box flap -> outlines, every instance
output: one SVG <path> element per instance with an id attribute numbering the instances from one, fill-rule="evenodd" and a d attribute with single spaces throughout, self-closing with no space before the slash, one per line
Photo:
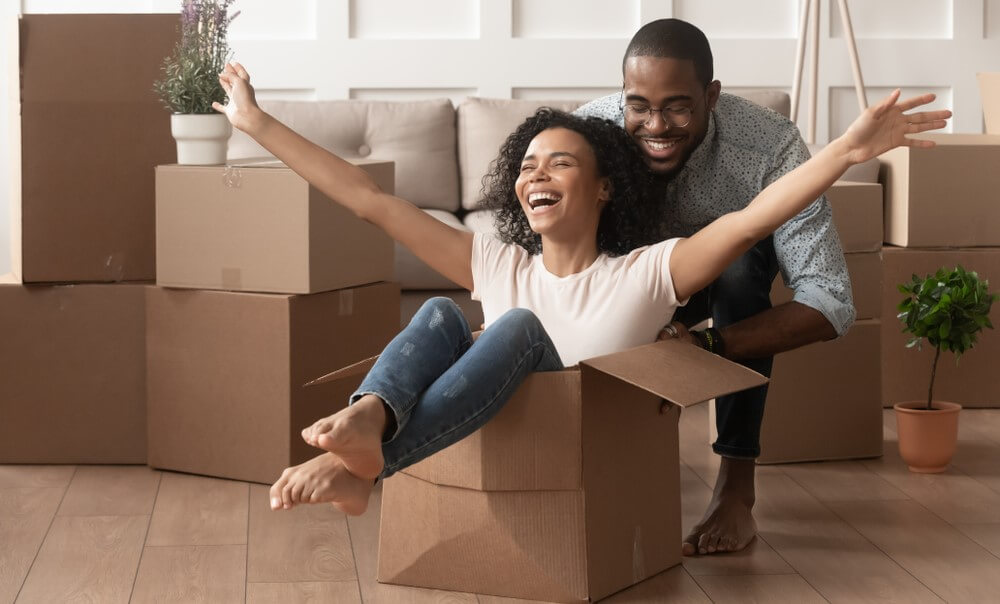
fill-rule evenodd
<path id="1" fill-rule="evenodd" d="M 687 407 L 713 398 L 765 384 L 769 380 L 758 373 L 688 343 L 677 340 L 667 340 L 588 360 L 581 363 L 659 396 L 681 407 Z"/>
<path id="2" fill-rule="evenodd" d="M 984 72 L 977 74 L 979 84 L 986 129 L 987 134 L 993 134 L 1000 135 L 1000 72 Z"/>
<path id="3" fill-rule="evenodd" d="M 941 146 L 964 145 L 974 145 L 991 146 L 1000 145 L 1000 135 L 996 134 L 978 134 L 956 133 L 922 133 L 912 138 L 932 141 Z M 910 149 L 906 147 L 900 147 L 903 149 Z"/>
<path id="4" fill-rule="evenodd" d="M 305 387 L 312 386 L 329 382 L 343 378 L 357 375 L 368 372 L 374 365 L 379 356 L 374 356 L 327 374 L 311 381 L 303 385 Z"/>

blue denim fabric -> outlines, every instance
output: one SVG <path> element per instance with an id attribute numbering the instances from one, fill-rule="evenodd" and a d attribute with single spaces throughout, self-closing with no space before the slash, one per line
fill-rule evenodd
<path id="1" fill-rule="evenodd" d="M 350 400 L 352 404 L 366 394 L 374 394 L 383 400 L 395 416 L 397 430 L 382 443 L 386 466 L 380 478 L 384 478 L 462 439 L 482 426 L 498 412 L 527 376 L 532 372 L 561 370 L 563 365 L 554 346 L 537 317 L 526 309 L 512 309 L 499 318 L 473 342 L 469 326 L 460 309 L 449 298 L 432 298 L 425 303 L 402 332 L 391 341 Z"/>
<path id="2" fill-rule="evenodd" d="M 778 263 L 771 237 L 761 241 L 733 263 L 706 289 L 692 297 L 687 306 L 679 309 L 674 319 L 692 326 L 711 315 L 715 327 L 720 328 L 736 323 L 771 308 L 770 297 L 771 285 L 778 271 Z M 716 421 L 718 436 L 712 448 L 719 455 L 735 458 L 755 458 L 760 456 L 760 433 L 767 393 L 767 384 L 759 387 L 716 398 Z M 740 361 L 741 364 L 763 375 L 770 377 L 774 357 Z"/>

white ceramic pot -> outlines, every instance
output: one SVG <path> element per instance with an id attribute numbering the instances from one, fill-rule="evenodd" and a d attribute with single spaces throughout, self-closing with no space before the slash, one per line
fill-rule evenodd
<path id="1" fill-rule="evenodd" d="M 177 164 L 194 165 L 216 165 L 225 163 L 229 138 L 232 132 L 231 124 L 223 113 L 214 114 L 172 114 L 171 119 L 171 132 L 177 143 Z"/>

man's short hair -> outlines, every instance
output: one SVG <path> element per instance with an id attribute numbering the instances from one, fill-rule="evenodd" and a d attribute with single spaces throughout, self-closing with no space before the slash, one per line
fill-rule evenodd
<path id="1" fill-rule="evenodd" d="M 713 57 L 707 37 L 699 28 L 685 21 L 672 18 L 654 20 L 641 27 L 632 38 L 626 50 L 623 60 L 623 74 L 627 58 L 646 56 L 687 60 L 693 61 L 698 79 L 706 87 L 713 79 Z"/>

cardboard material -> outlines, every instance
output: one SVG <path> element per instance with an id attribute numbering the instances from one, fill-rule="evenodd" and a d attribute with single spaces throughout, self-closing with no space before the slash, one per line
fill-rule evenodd
<path id="1" fill-rule="evenodd" d="M 936 141 L 937 146 L 929 149 L 901 147 L 880 155 L 881 165 L 880 179 L 886 187 L 885 224 L 885 243 L 907 247 L 963 247 L 1000 246 L 1000 196 L 1000 169 L 1000 136 L 965 134 L 923 134 L 919 138 Z"/>
<path id="2" fill-rule="evenodd" d="M 869 319 L 856 322 L 844 337 L 831 341 L 817 343 L 775 356 L 761 431 L 761 453 L 758 464 L 876 457 L 882 454 L 882 413 L 879 365 L 881 321 Z"/>
<path id="3" fill-rule="evenodd" d="M 14 25 L 15 35 L 4 41 L 12 45 L 10 114 L 11 140 L 11 232 L 13 273 L 23 282 L 64 282 L 153 280 L 155 276 L 154 241 L 154 166 L 175 161 L 175 146 L 170 134 L 169 115 L 152 92 L 152 83 L 160 76 L 160 63 L 172 50 L 177 38 L 177 14 L 79 15 L 38 14 L 21 16 Z"/>
<path id="4" fill-rule="evenodd" d="M 682 406 L 767 382 L 762 376 L 683 342 L 665 341 L 582 362 L 579 367 L 530 375 L 495 418 L 469 437 L 389 478 L 384 484 L 378 581 L 557 602 L 595 601 L 679 563 L 680 519 L 677 425 Z M 320 378 L 317 382 L 356 384 L 373 363 L 371 359 Z"/>
<path id="5" fill-rule="evenodd" d="M 939 249 L 931 250 L 884 248 L 882 364 L 883 403 L 887 408 L 898 402 L 926 400 L 935 349 L 925 341 L 921 350 L 905 348 L 911 336 L 902 332 L 902 324 L 896 317 L 898 304 L 905 296 L 898 292 L 897 285 L 911 280 L 913 273 L 923 278 L 943 267 L 951 269 L 960 264 L 966 269 L 975 271 L 990 283 L 990 291 L 1000 294 L 1000 249 Z M 1000 407 L 1000 381 L 997 377 L 998 360 L 1000 356 L 1000 331 L 987 329 L 979 333 L 976 347 L 965 353 L 957 365 L 953 354 L 944 351 L 940 357 L 935 378 L 934 399 L 958 403 L 966 407 Z M 1000 304 L 994 303 L 990 318 L 994 325 L 1000 327 Z"/>
<path id="6" fill-rule="evenodd" d="M 351 390 L 337 383 L 305 390 L 301 385 L 325 368 L 381 350 L 397 332 L 399 293 L 397 285 L 384 283 L 352 289 L 302 296 L 148 288 L 148 408 L 149 466 L 253 482 L 272 483 L 283 469 L 322 453 L 302 442 L 300 431 L 312 423 L 345 407 Z"/>
<path id="7" fill-rule="evenodd" d="M 877 251 L 881 247 L 883 238 L 883 189 L 881 184 L 843 181 L 838 181 L 825 193 L 832 207 L 834 221 L 844 253 Z"/>
<path id="8" fill-rule="evenodd" d="M 977 74 L 979 84 L 983 110 L 985 121 L 986 133 L 991 134 L 1000 135 L 1000 72 L 985 72 Z"/>
<path id="9" fill-rule="evenodd" d="M 146 462 L 145 353 L 145 297 L 143 284 L 93 284 L 62 286 L 10 284 L 13 276 L 0 277 L 0 343 L 0 463 L 133 464 Z"/>
<path id="10" fill-rule="evenodd" d="M 156 168 L 157 216 L 157 284 L 164 286 L 189 288 L 281 293 L 316 293 L 393 279 L 393 241 L 383 232 L 329 199 L 283 164 L 272 160 L 247 160 L 228 166 L 160 166 Z M 351 161 L 365 169 L 383 190 L 393 191 L 393 163 L 363 159 Z"/>
<path id="11" fill-rule="evenodd" d="M 882 284 L 881 286 L 882 270 L 881 256 L 879 252 L 871 253 L 854 253 L 844 254 L 852 286 L 854 303 L 857 319 L 879 318 L 881 314 Z M 772 306 L 792 301 L 794 296 L 794 291 L 786 287 L 780 272 L 772 284 L 771 295 Z"/>

